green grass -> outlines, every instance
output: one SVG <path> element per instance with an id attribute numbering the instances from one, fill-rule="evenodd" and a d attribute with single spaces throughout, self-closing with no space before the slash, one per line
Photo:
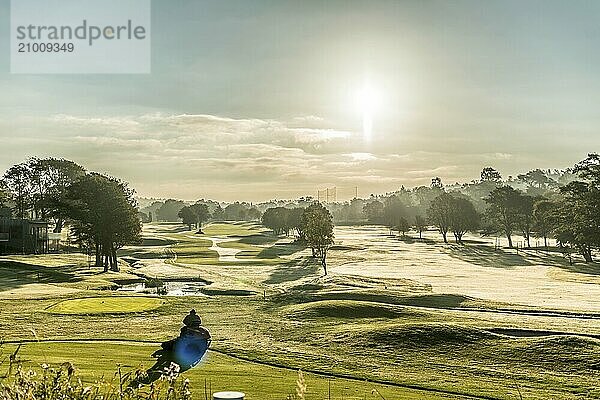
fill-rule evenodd
<path id="1" fill-rule="evenodd" d="M 251 222 L 218 222 L 216 223 L 212 223 L 202 228 L 206 236 L 250 236 L 267 231 L 265 228 L 258 224 Z"/>
<path id="2" fill-rule="evenodd" d="M 403 316 L 407 311 L 395 306 L 379 303 L 356 301 L 317 301 L 304 304 L 300 304 L 287 307 L 284 307 L 284 312 L 288 317 L 304 319 L 312 319 L 331 318 L 335 319 L 384 318 L 398 318 Z"/>
<path id="3" fill-rule="evenodd" d="M 600 334 L 600 320 L 565 314 L 539 315 L 528 312 L 541 310 L 515 296 L 514 303 L 479 298 L 472 294 L 479 282 L 474 278 L 465 286 L 439 287 L 421 278 L 405 278 L 401 273 L 410 268 L 434 280 L 456 273 L 458 285 L 474 273 L 515 273 L 545 262 L 544 255 L 513 255 L 493 252 L 479 246 L 445 246 L 432 238 L 425 242 L 401 242 L 382 236 L 346 238 L 330 254 L 330 276 L 323 278 L 321 268 L 290 240 L 280 240 L 253 223 L 220 223 L 207 225 L 205 235 L 195 235 L 175 224 L 155 224 L 144 226 L 145 246 L 127 248 L 123 253 L 138 254 L 143 263 L 115 275 L 88 268 L 85 257 L 78 255 L 20 256 L 0 261 L 0 321 L 0 337 L 6 340 L 33 339 L 32 328 L 40 339 L 116 339 L 162 341 L 178 335 L 183 316 L 194 307 L 214 336 L 212 348 L 253 361 L 412 386 L 500 399 L 519 399 L 518 386 L 524 399 L 600 398 L 600 340 L 575 335 L 514 337 L 498 333 L 531 330 Z M 97 298 L 89 308 L 97 310 L 98 302 L 129 299 L 96 289 L 109 287 L 134 273 L 150 277 L 169 278 L 203 278 L 213 283 L 204 290 L 210 297 L 163 298 L 164 305 L 144 311 L 70 314 L 39 312 L 62 301 L 77 313 L 88 297 Z M 294 390 L 295 373 L 212 353 L 205 364 L 189 372 L 194 384 L 203 387 L 204 377 L 216 382 L 234 382 L 253 399 L 281 399 Z M 113 373 L 116 362 L 135 367 L 139 362 L 147 363 L 153 347 L 129 343 L 90 342 L 83 345 L 42 343 L 25 345 L 22 359 L 42 363 L 44 357 L 55 357 L 52 362 L 73 360 L 88 377 Z M 566 285 L 584 284 L 589 291 L 600 281 L 593 269 L 569 269 L 550 257 L 548 274 L 527 278 L 541 286 L 539 279 L 552 279 Z M 343 398 L 378 398 L 369 394 L 372 384 L 335 379 L 334 399 L 341 399 L 341 387 L 349 387 Z M 212 249 L 211 234 L 232 239 L 221 246 L 244 250 L 236 256 L 241 262 L 221 262 Z M 433 394 L 394 388 L 382 388 L 386 399 L 435 398 Z M 323 399 L 327 381 L 309 374 L 309 399 Z M 490 282 L 503 290 L 511 290 L 499 278 Z M 460 291 L 465 287 L 473 291 L 469 294 Z M 42 287 L 50 291 L 40 297 Z M 18 298 L 7 295 L 18 291 Z"/>
<path id="4" fill-rule="evenodd" d="M 163 305 L 164 301 L 158 298 L 148 297 L 137 297 L 129 296 L 107 297 L 96 297 L 66 300 L 57 303 L 46 309 L 46 311 L 55 314 L 102 314 L 125 313 L 137 313 L 156 309 Z"/>
<path id="5" fill-rule="evenodd" d="M 113 380 L 117 364 L 121 364 L 124 374 L 141 366 L 148 369 L 155 361 L 149 356 L 158 346 L 153 344 L 133 343 L 92 343 L 71 342 L 73 343 L 29 343 L 22 346 L 18 353 L 24 367 L 35 368 L 44 362 L 52 366 L 58 366 L 65 360 L 70 360 L 74 363 L 79 375 L 84 381 L 91 382 L 102 377 L 109 380 Z M 190 380 L 193 398 L 204 399 L 204 381 L 213 392 L 231 390 L 246 392 L 248 400 L 284 400 L 288 394 L 295 393 L 297 372 L 293 370 L 271 367 L 241 360 L 210 351 L 200 365 L 182 375 Z M 376 389 L 387 399 L 447 399 L 456 397 L 414 390 L 339 378 L 330 378 L 308 373 L 305 376 L 307 387 L 306 399 L 325 399 L 331 384 L 332 399 L 358 400 L 363 399 L 377 399 L 375 395 L 371 394 L 372 389 Z M 6 351 L 14 351 L 15 345 L 5 348 Z M 0 370 L 3 375 L 7 372 L 5 366 L 4 371 Z"/>

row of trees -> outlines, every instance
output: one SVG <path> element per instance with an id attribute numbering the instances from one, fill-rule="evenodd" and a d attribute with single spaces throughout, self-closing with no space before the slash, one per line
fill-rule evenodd
<path id="1" fill-rule="evenodd" d="M 26 161 L 12 166 L 4 174 L 0 182 L 0 189 L 3 193 L 0 197 L 4 197 L 4 206 L 10 202 L 13 214 L 18 218 L 23 219 L 29 217 L 39 219 L 51 219 L 54 223 L 54 232 L 59 233 L 62 229 L 65 220 L 57 211 L 56 204 L 62 201 L 69 187 L 86 173 L 84 168 L 69 160 L 53 158 L 40 159 L 35 157 Z"/>
<path id="2" fill-rule="evenodd" d="M 262 220 L 263 225 L 273 230 L 275 234 L 283 234 L 288 235 L 293 231 L 300 242 L 305 244 L 311 248 L 313 257 L 318 260 L 324 270 L 324 274 L 327 275 L 327 252 L 334 243 L 333 218 L 330 212 L 321 203 L 315 202 L 305 208 L 294 208 L 290 209 L 282 207 L 275 207 L 267 209 L 263 214 Z"/>
<path id="3" fill-rule="evenodd" d="M 24 162 L 13 166 L 6 171 L 0 181 L 2 205 L 10 210 L 10 215 L 20 219 L 34 218 L 48 221 L 53 224 L 55 232 L 60 233 L 65 223 L 70 224 L 70 232 L 75 242 L 84 247 L 95 250 L 96 264 L 105 268 L 118 271 L 117 250 L 125 245 L 139 242 L 141 234 L 141 222 L 139 218 L 134 192 L 126 183 L 116 178 L 88 171 L 70 160 L 51 158 L 44 159 L 32 158 Z"/>
<path id="4" fill-rule="evenodd" d="M 263 214 L 261 220 L 263 225 L 268 228 L 273 230 L 275 235 L 284 234 L 288 237 L 291 231 L 300 238 L 303 238 L 304 234 L 302 217 L 306 209 L 300 207 L 296 208 L 274 207 L 266 210 Z"/>
<path id="5" fill-rule="evenodd" d="M 513 235 L 518 234 L 523 236 L 528 247 L 531 247 L 532 236 L 543 238 L 545 247 L 548 247 L 548 237 L 554 237 L 562 248 L 569 252 L 574 250 L 580 253 L 587 262 L 593 261 L 593 250 L 600 248 L 600 155 L 591 153 L 587 158 L 576 165 L 569 172 L 569 182 L 562 186 L 557 186 L 555 181 L 549 178 L 539 169 L 518 177 L 522 180 L 537 184 L 537 188 L 555 188 L 545 192 L 545 196 L 529 194 L 510 185 L 502 183 L 500 174 L 492 168 L 483 168 L 479 185 L 486 184 L 489 191 L 482 199 L 484 206 L 480 212 L 471 197 L 456 189 L 447 193 L 439 179 L 434 179 L 428 191 L 418 190 L 422 193 L 438 193 L 433 199 L 429 200 L 425 218 L 415 211 L 416 207 L 408 205 L 401 198 L 409 192 L 401 191 L 382 200 L 373 200 L 364 205 L 363 212 L 368 221 L 372 223 L 382 224 L 403 234 L 412 225 L 420 234 L 427 225 L 434 225 L 447 243 L 447 233 L 452 232 L 457 243 L 461 243 L 465 232 L 480 230 L 483 235 L 500 233 L 507 238 L 509 247 L 513 248 Z"/>
<path id="6" fill-rule="evenodd" d="M 243 202 L 237 202 L 229 204 L 223 207 L 216 201 L 201 199 L 194 204 L 201 204 L 207 207 L 209 214 L 208 219 L 216 220 L 235 221 L 246 221 L 259 220 L 261 216 L 261 212 L 256 207 L 249 203 Z M 173 222 L 178 222 L 183 218 L 180 214 L 181 210 L 188 205 L 184 201 L 172 199 L 168 199 L 163 201 L 155 201 L 147 205 L 141 209 L 142 216 L 146 222 L 158 221 Z M 185 219 L 190 220 L 188 211 L 183 212 L 189 216 Z"/>
<path id="7" fill-rule="evenodd" d="M 181 218 L 182 222 L 188 226 L 190 231 L 194 225 L 200 230 L 202 223 L 208 221 L 211 216 L 211 214 L 207 205 L 202 203 L 197 203 L 190 206 L 185 206 L 178 211 L 178 217 Z"/>

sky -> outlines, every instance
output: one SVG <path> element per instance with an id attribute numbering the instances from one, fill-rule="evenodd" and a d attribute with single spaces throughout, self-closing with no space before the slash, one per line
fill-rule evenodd
<path id="1" fill-rule="evenodd" d="M 8 40 L 0 40 L 0 171 L 31 156 L 69 158 L 92 170 L 110 174 L 128 181 L 140 196 L 257 201 L 315 195 L 318 189 L 337 186 L 339 198 L 352 197 L 356 186 L 361 197 L 429 183 L 437 175 L 446 183 L 472 181 L 486 165 L 497 168 L 505 177 L 536 168 L 565 168 L 584 158 L 587 153 L 600 150 L 600 1 L 426 1 L 365 1 L 153 0 L 152 5 L 152 73 L 140 75 L 11 75 Z M 0 0 L 0 38 L 9 36 L 9 0 Z"/>

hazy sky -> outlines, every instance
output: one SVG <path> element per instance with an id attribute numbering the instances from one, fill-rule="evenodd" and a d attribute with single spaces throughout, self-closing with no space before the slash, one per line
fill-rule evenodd
<path id="1" fill-rule="evenodd" d="M 357 185 L 360 196 L 428 183 L 433 175 L 448 183 L 474 180 L 483 166 L 495 166 L 505 176 L 536 168 L 567 167 L 600 148 L 600 1 L 349 1 L 157 0 L 152 2 L 152 75 L 10 75 L 8 39 L 0 41 L 0 171 L 32 155 L 67 157 L 93 170 L 110 173 L 129 181 L 141 196 L 259 200 L 315 194 L 318 187 L 336 186 L 349 197 Z M 0 37 L 9 36 L 8 0 L 0 0 Z M 365 139 L 363 125 L 365 114 L 371 114 L 373 125 L 370 141 Z"/>

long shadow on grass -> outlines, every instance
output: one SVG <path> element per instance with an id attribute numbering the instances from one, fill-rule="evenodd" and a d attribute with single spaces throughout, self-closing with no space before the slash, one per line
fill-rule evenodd
<path id="1" fill-rule="evenodd" d="M 516 250 L 510 250 L 506 251 L 502 249 L 495 250 L 487 245 L 459 245 L 451 244 L 440 248 L 452 257 L 483 267 L 504 268 L 509 268 L 517 266 L 522 266 L 543 265 L 557 267 L 573 272 L 577 272 L 600 275 L 600 268 L 597 266 L 570 266 L 566 260 L 559 256 L 536 251 L 531 249 L 521 250 L 517 254 Z"/>
<path id="2" fill-rule="evenodd" d="M 301 251 L 307 247 L 293 243 L 281 243 L 279 244 L 274 244 L 274 245 L 264 249 L 258 254 L 257 258 L 271 258 L 291 255 Z"/>
<path id="3" fill-rule="evenodd" d="M 484 267 L 503 268 L 508 268 L 518 266 L 529 266 L 534 264 L 522 256 L 512 253 L 508 253 L 500 249 L 495 250 L 487 246 L 479 246 L 475 245 L 464 246 L 451 244 L 439 248 L 452 257 L 469 263 Z"/>
<path id="4" fill-rule="evenodd" d="M 239 238 L 238 242 L 251 245 L 264 245 L 278 241 L 278 237 L 270 234 L 252 234 L 250 235 L 241 236 L 239 235 L 230 235 L 229 238 Z"/>
<path id="5" fill-rule="evenodd" d="M 264 283 L 269 284 L 276 284 L 294 281 L 304 277 L 316 274 L 319 270 L 319 267 L 314 260 L 307 258 L 295 260 L 286 263 L 280 264 Z"/>
<path id="6" fill-rule="evenodd" d="M 82 278 L 74 275 L 77 271 L 81 271 L 81 267 L 74 265 L 67 265 L 56 267 L 48 267 L 12 261 L 0 261 L 0 291 L 11 290 L 28 284 L 37 283 L 45 283 L 49 284 L 54 283 L 77 282 L 82 280 Z"/>

